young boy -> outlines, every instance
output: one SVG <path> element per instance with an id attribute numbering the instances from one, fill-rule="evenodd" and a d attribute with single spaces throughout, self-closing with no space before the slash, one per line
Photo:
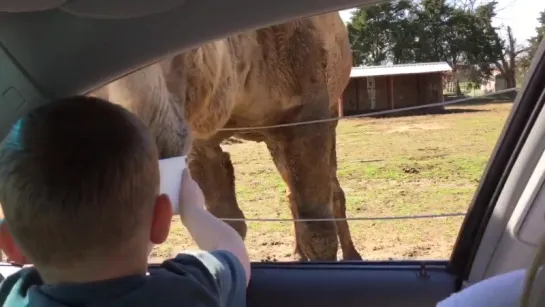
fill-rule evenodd
<path id="1" fill-rule="evenodd" d="M 202 251 L 182 254 L 164 262 L 160 267 L 147 269 L 149 245 L 163 243 L 167 238 L 173 212 L 168 196 L 159 194 L 158 154 L 154 140 L 140 121 L 123 108 L 99 99 L 79 96 L 60 100 L 36 109 L 18 121 L 0 147 L 0 202 L 3 208 L 8 235 L 3 234 L 5 251 L 14 260 L 27 258 L 33 267 L 23 269 L 0 283 L 0 306 L 18 307 L 23 306 L 113 306 L 245 306 L 245 291 L 250 275 L 250 264 L 243 241 L 233 229 L 204 210 L 204 196 L 187 171 L 182 179 L 180 212 L 182 222 Z M 12 238 L 21 253 L 9 243 Z"/>

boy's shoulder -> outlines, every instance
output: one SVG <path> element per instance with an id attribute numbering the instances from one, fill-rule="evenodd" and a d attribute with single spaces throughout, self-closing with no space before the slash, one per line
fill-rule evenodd
<path id="1" fill-rule="evenodd" d="M 32 267 L 22 268 L 13 266 L 9 268 L 9 275 L 5 274 L 2 274 L 2 279 L 0 283 L 0 306 L 12 306 L 17 307 L 22 305 L 13 303 L 16 298 L 17 294 L 25 290 L 21 290 L 31 285 L 37 283 L 41 283 L 41 279 L 38 272 Z"/>
<path id="2" fill-rule="evenodd" d="M 479 306 L 486 307 L 506 307 L 519 306 L 520 299 L 526 276 L 526 269 L 520 269 L 491 277 L 476 283 L 450 296 L 437 304 L 437 307 Z"/>
<path id="3" fill-rule="evenodd" d="M 202 251 L 187 252 L 177 255 L 175 258 L 164 261 L 158 268 L 150 268 L 150 276 L 161 279 L 165 277 L 184 276 L 193 280 L 223 302 L 228 302 L 227 306 L 245 306 L 246 288 L 246 279 L 244 269 L 238 259 L 231 252 L 220 250 L 210 252 Z"/>
<path id="4" fill-rule="evenodd" d="M 37 271 L 32 268 L 26 268 L 10 276 L 0 284 L 0 306 L 18 307 L 23 306 L 62 306 L 96 304 L 106 307 L 121 306 L 177 306 L 183 304 L 207 306 L 245 306 L 246 288 L 246 282 L 243 268 L 236 257 L 225 251 L 219 251 L 207 252 L 200 251 L 180 254 L 173 258 L 165 261 L 160 265 L 150 267 L 148 276 L 130 276 L 112 280 L 82 284 L 44 285 L 41 280 Z"/>

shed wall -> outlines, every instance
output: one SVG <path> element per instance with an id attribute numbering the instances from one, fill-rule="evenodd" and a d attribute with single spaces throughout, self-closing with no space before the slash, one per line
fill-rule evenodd
<path id="1" fill-rule="evenodd" d="M 378 110 L 394 109 L 434 103 L 443 101 L 441 73 L 429 73 L 427 74 L 415 74 L 371 77 L 351 78 L 343 94 L 343 108 L 345 114 L 363 113 Z M 373 110 L 371 95 L 374 81 L 375 102 Z"/>

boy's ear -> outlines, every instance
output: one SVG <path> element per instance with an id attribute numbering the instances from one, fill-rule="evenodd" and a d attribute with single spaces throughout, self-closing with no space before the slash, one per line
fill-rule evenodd
<path id="1" fill-rule="evenodd" d="M 153 216 L 151 232 L 150 233 L 150 242 L 154 244 L 159 244 L 163 243 L 167 239 L 170 229 L 173 213 L 173 208 L 170 200 L 167 194 L 160 194 L 156 199 Z"/>
<path id="2" fill-rule="evenodd" d="M 25 257 L 17 246 L 6 225 L 4 221 L 0 225 L 0 249 L 7 255 L 8 261 L 20 264 L 28 264 L 29 262 L 27 258 Z"/>

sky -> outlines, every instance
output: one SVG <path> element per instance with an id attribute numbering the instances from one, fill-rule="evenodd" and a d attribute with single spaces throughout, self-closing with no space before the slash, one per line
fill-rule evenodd
<path id="1" fill-rule="evenodd" d="M 495 21 L 495 25 L 498 26 L 502 24 L 506 26 L 511 26 L 518 43 L 523 43 L 535 34 L 535 29 L 538 24 L 537 19 L 540 11 L 545 10 L 545 4 L 537 4 L 543 0 L 498 0 L 498 15 Z M 350 18 L 352 9 L 341 11 L 340 12 L 342 18 L 346 23 Z"/>

